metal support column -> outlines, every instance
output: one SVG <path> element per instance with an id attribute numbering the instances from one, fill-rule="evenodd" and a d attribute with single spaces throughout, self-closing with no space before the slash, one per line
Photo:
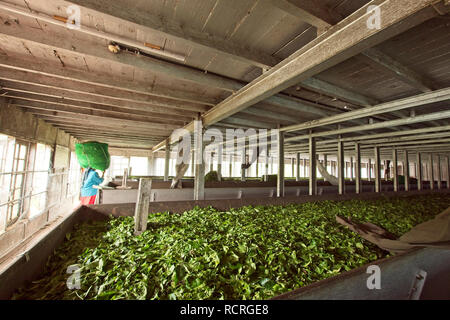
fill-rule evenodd
<path id="1" fill-rule="evenodd" d="M 434 170 L 433 159 L 433 155 L 431 152 L 429 155 L 429 175 L 430 189 L 433 190 L 434 190 Z"/>
<path id="2" fill-rule="evenodd" d="M 223 152 L 223 145 L 219 145 L 218 150 L 218 163 L 217 167 L 218 181 L 221 181 L 222 179 L 222 170 Z"/>
<path id="3" fill-rule="evenodd" d="M 278 171 L 277 178 L 277 197 L 284 197 L 284 185 L 285 181 L 284 180 L 285 168 L 284 147 L 284 132 L 280 131 L 278 131 L 277 135 L 278 141 L 277 148 Z"/>
<path id="4" fill-rule="evenodd" d="M 166 139 L 165 144 L 165 159 L 164 176 L 164 181 L 169 181 L 169 174 L 170 156 L 170 146 L 169 139 Z"/>
<path id="5" fill-rule="evenodd" d="M 417 181 L 417 188 L 418 190 L 422 190 L 423 188 L 423 183 L 422 176 L 423 178 L 422 167 L 422 156 L 420 152 L 417 152 L 416 157 L 416 163 Z"/>
<path id="6" fill-rule="evenodd" d="M 353 158 L 354 157 L 350 157 L 350 181 L 353 181 L 354 180 L 353 167 L 354 169 Z"/>
<path id="7" fill-rule="evenodd" d="M 269 162 L 270 158 L 269 155 L 268 155 L 265 160 L 265 170 L 264 181 L 268 182 L 269 168 Z"/>
<path id="8" fill-rule="evenodd" d="M 405 164 L 404 171 L 404 185 L 405 191 L 410 191 L 410 168 L 409 159 L 409 155 L 407 150 L 405 150 L 404 153 L 404 166 Z"/>
<path id="9" fill-rule="evenodd" d="M 309 155 L 310 163 L 309 184 L 309 195 L 317 195 L 317 173 L 316 152 L 316 142 L 314 137 L 310 137 L 309 140 Z"/>
<path id="10" fill-rule="evenodd" d="M 345 187 L 344 170 L 345 172 L 344 163 L 344 146 L 342 141 L 339 141 L 338 144 L 338 191 L 340 195 L 344 194 L 345 192 Z"/>
<path id="11" fill-rule="evenodd" d="M 439 153 L 437 156 L 437 173 L 436 171 L 437 179 L 437 187 L 439 190 L 442 189 L 441 172 L 441 159 Z"/>
<path id="12" fill-rule="evenodd" d="M 380 152 L 380 148 L 377 146 L 375 146 L 374 149 L 374 155 L 375 161 L 374 168 L 375 188 L 375 192 L 380 192 L 381 190 L 381 167 Z"/>
<path id="13" fill-rule="evenodd" d="M 399 185 L 398 166 L 398 154 L 397 149 L 394 148 L 393 151 L 393 182 L 394 190 L 395 192 L 399 191 Z"/>
<path id="14" fill-rule="evenodd" d="M 246 148 L 244 145 L 241 155 L 241 181 L 245 181 L 246 179 L 246 169 L 242 166 L 246 164 Z"/>
<path id="15" fill-rule="evenodd" d="M 355 185 L 356 191 L 357 195 L 358 194 L 362 192 L 361 179 L 361 158 L 360 145 L 359 143 L 355 143 L 355 158 L 356 164 L 355 171 L 356 187 Z"/>
<path id="16" fill-rule="evenodd" d="M 446 183 L 447 189 L 450 189 L 450 158 L 448 155 L 446 158 L 446 168 L 447 176 Z"/>
<path id="17" fill-rule="evenodd" d="M 194 190 L 194 200 L 204 200 L 205 196 L 205 165 L 203 155 L 205 147 L 203 141 L 203 130 L 200 121 L 195 121 L 194 137 L 195 161 L 195 167 Z"/>

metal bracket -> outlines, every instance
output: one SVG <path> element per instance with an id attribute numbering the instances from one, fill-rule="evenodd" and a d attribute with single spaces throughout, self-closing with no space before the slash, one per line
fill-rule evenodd
<path id="1" fill-rule="evenodd" d="M 427 274 L 427 272 L 423 270 L 419 270 L 416 274 L 414 279 L 413 282 L 412 287 L 409 293 L 409 300 L 419 300 L 421 295 L 422 290 L 424 286 Z"/>

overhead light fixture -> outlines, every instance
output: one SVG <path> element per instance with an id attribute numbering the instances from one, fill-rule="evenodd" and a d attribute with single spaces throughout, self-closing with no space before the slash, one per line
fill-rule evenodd
<path id="1" fill-rule="evenodd" d="M 116 54 L 120 52 L 120 46 L 114 43 L 110 43 L 108 46 L 108 50 L 113 53 Z"/>

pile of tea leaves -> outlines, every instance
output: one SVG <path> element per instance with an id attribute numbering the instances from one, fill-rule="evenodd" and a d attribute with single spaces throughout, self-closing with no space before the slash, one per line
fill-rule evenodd
<path id="1" fill-rule="evenodd" d="M 74 231 L 69 239 L 55 254 L 59 258 L 51 260 L 49 274 L 27 290 L 21 292 L 18 298 L 63 299 L 266 299 L 358 267 L 390 255 L 335 221 L 335 216 L 350 217 L 357 222 L 373 222 L 399 237 L 414 226 L 430 219 L 450 206 L 450 196 L 437 194 L 433 195 L 381 199 L 375 200 L 325 201 L 284 206 L 249 206 L 222 212 L 212 208 L 196 208 L 182 214 L 158 213 L 149 216 L 148 230 L 139 236 L 134 236 L 134 222 L 132 217 L 112 219 L 99 240 L 97 233 L 90 238 L 91 231 L 86 225 Z M 81 290 L 64 290 L 67 278 L 66 267 L 76 262 L 80 266 Z M 71 255 L 69 248 L 73 248 L 76 255 Z M 76 235 L 81 233 L 86 235 L 80 238 Z M 87 234 L 86 245 L 82 240 Z"/>

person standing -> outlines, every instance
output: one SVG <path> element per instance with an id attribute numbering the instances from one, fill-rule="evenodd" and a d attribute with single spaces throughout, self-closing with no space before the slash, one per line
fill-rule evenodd
<path id="1" fill-rule="evenodd" d="M 93 187 L 98 186 L 104 181 L 103 177 L 98 176 L 100 175 L 92 168 L 88 168 L 84 170 L 83 178 L 82 180 L 81 195 L 80 199 L 82 205 L 88 205 L 95 204 L 96 197 L 99 190 Z"/>

